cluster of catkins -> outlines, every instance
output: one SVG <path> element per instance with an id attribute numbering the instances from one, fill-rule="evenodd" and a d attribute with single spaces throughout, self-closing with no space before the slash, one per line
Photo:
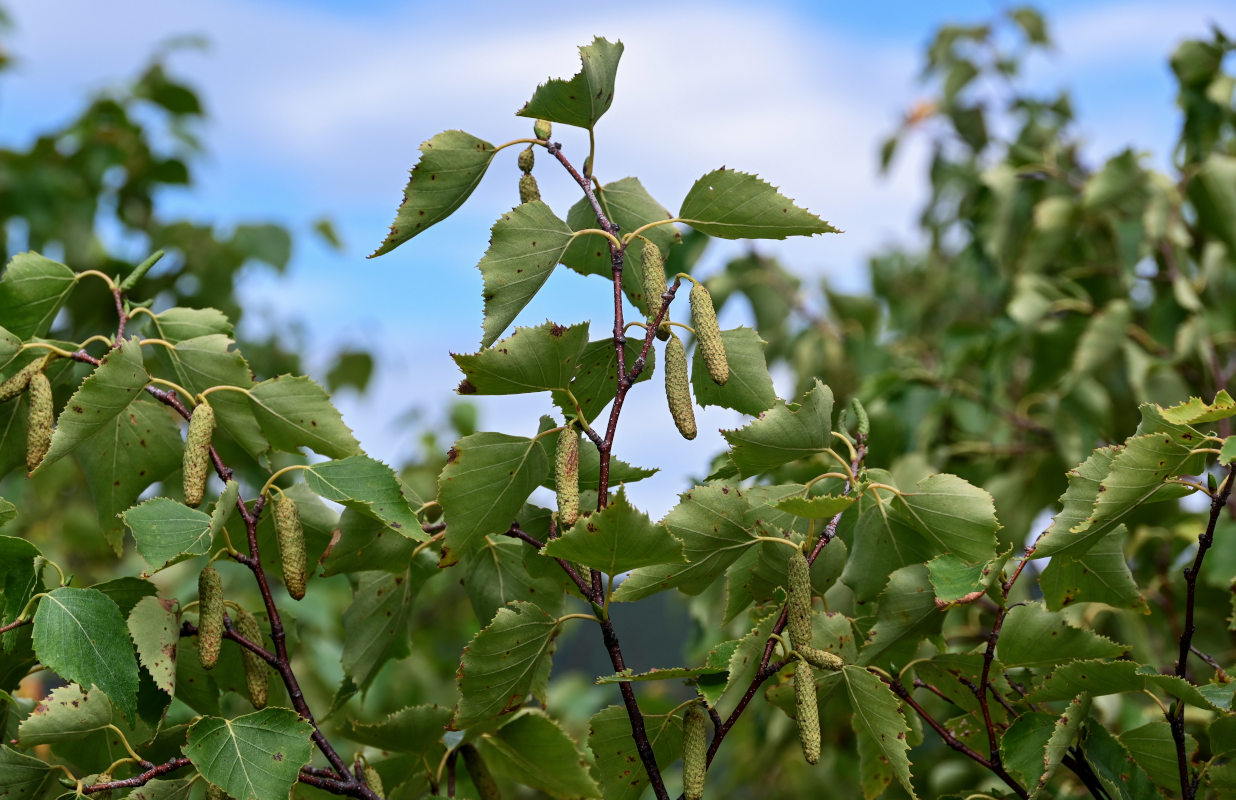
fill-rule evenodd
<path id="1" fill-rule="evenodd" d="M 54 416 L 53 396 L 50 382 L 44 371 L 47 359 L 37 359 L 0 384 L 0 403 L 19 397 L 24 391 L 29 396 L 27 454 L 27 470 L 31 473 L 40 465 L 50 448 L 53 430 Z"/>
<path id="2" fill-rule="evenodd" d="M 540 200 L 539 188 L 535 177 L 531 174 L 535 161 L 533 145 L 530 145 L 519 153 L 517 160 L 517 164 L 522 173 L 519 182 L 520 204 Z M 553 129 L 550 122 L 543 120 L 537 120 L 534 125 L 534 133 L 537 139 L 548 140 Z"/>

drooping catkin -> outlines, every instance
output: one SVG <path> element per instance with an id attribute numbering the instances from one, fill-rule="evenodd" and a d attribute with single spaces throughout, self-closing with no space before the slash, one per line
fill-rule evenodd
<path id="1" fill-rule="evenodd" d="M 540 200 L 539 188 L 535 177 L 530 174 L 522 174 L 519 180 L 519 186 L 520 200 L 521 204 L 530 202 Z"/>
<path id="2" fill-rule="evenodd" d="M 211 565 L 206 565 L 199 575 L 198 588 L 199 593 L 198 648 L 199 658 L 203 668 L 210 669 L 216 665 L 222 643 L 224 603 L 222 583 L 220 573 Z"/>
<path id="3" fill-rule="evenodd" d="M 534 147 L 530 145 L 520 152 L 517 158 L 517 165 L 520 170 L 525 173 L 529 173 L 533 169 L 535 161 Z"/>
<path id="4" fill-rule="evenodd" d="M 654 319 L 661 306 L 663 296 L 667 290 L 667 279 L 662 255 L 658 246 L 650 241 L 644 241 L 641 255 L 642 277 L 642 286 L 645 298 L 649 308 L 649 320 Z"/>
<path id="5" fill-rule="evenodd" d="M 559 433 L 556 455 L 555 478 L 560 529 L 564 529 L 574 524 L 579 516 L 579 432 L 569 425 Z"/>
<path id="6" fill-rule="evenodd" d="M 304 597 L 306 585 L 306 544 L 298 507 L 294 500 L 280 492 L 274 503 L 274 520 L 285 586 L 293 599 L 299 600 Z"/>
<path id="7" fill-rule="evenodd" d="M 27 365 L 4 381 L 0 383 L 0 403 L 19 397 L 27 388 L 32 375 L 39 370 L 41 362 L 37 360 Z"/>
<path id="8" fill-rule="evenodd" d="M 26 464 L 28 472 L 33 472 L 41 463 L 49 450 L 53 433 L 54 413 L 53 396 L 49 378 L 41 371 L 36 371 L 30 375 L 28 387 L 29 397 L 27 450 Z"/>
<path id="9" fill-rule="evenodd" d="M 831 652 L 808 645 L 795 646 L 795 651 L 814 667 L 830 671 L 837 671 L 843 668 L 845 664 L 843 659 Z"/>
<path id="10" fill-rule="evenodd" d="M 248 694 L 254 707 L 260 709 L 265 707 L 268 699 L 268 675 L 266 662 L 259 656 L 247 648 L 242 648 L 242 653 Z M 256 617 L 246 610 L 238 609 L 235 621 L 237 631 L 242 637 L 258 645 L 263 644 L 262 632 Z"/>
<path id="11" fill-rule="evenodd" d="M 203 499 L 210 461 L 210 446 L 215 426 L 215 416 L 213 407 L 203 399 L 195 408 L 190 418 L 183 455 L 183 492 L 186 506 L 194 507 L 199 506 Z"/>
<path id="12" fill-rule="evenodd" d="M 501 794 L 498 785 L 492 776 L 487 766 L 477 750 L 471 744 L 466 744 L 460 747 L 460 752 L 463 757 L 466 769 L 478 793 L 480 800 L 501 800 Z"/>
<path id="13" fill-rule="evenodd" d="M 385 798 L 385 793 L 381 778 L 377 770 L 369 764 L 365 764 L 362 771 L 365 783 L 379 798 Z"/>
<path id="14" fill-rule="evenodd" d="M 691 398 L 687 363 L 684 344 L 672 332 L 664 350 L 665 387 L 668 405 L 673 419 L 681 435 L 688 440 L 694 439 L 697 434 L 697 430 Z"/>
<path id="15" fill-rule="evenodd" d="M 706 729 L 707 717 L 700 703 L 696 702 L 688 706 L 684 714 L 683 727 L 683 790 L 684 800 L 702 800 L 706 775 L 707 760 L 706 755 L 707 736 Z"/>
<path id="16" fill-rule="evenodd" d="M 799 659 L 796 663 L 793 679 L 796 703 L 796 716 L 802 750 L 806 761 L 813 765 L 818 762 L 821 754 L 821 733 L 819 723 L 813 668 L 807 663 Z"/>
<path id="17" fill-rule="evenodd" d="M 796 650 L 804 646 L 810 646 L 812 640 L 810 567 L 801 549 L 795 547 L 788 560 L 787 571 L 789 594 L 788 598 L 787 625 L 792 645 Z"/>
<path id="18" fill-rule="evenodd" d="M 724 385 L 729 378 L 729 368 L 715 309 L 708 291 L 701 283 L 694 283 L 690 293 L 690 301 L 693 327 L 695 328 L 698 345 L 698 351 L 703 357 L 709 374 L 713 381 L 719 385 Z"/>

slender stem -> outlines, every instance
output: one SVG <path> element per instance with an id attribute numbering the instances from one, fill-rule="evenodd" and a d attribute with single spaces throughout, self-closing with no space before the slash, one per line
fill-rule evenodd
<path id="1" fill-rule="evenodd" d="M 623 681 L 618 684 L 627 711 L 638 753 L 644 765 L 655 794 L 658 800 L 669 800 L 650 741 L 645 730 L 643 716 L 630 681 Z M 599 621 L 605 645 L 615 672 L 622 672 L 626 667 L 619 641 L 611 621 L 606 618 Z"/>
<path id="2" fill-rule="evenodd" d="M 595 601 L 591 588 L 572 564 L 561 558 L 554 559 L 572 580 L 583 596 L 591 601 Z M 516 525 L 512 525 L 507 531 L 506 535 L 523 540 L 539 551 L 546 545 L 524 531 Z"/>
<path id="3" fill-rule="evenodd" d="M 24 619 L 19 618 L 11 622 L 0 627 L 0 635 L 14 629 L 34 623 L 32 618 Z"/>
<path id="4" fill-rule="evenodd" d="M 162 764 L 149 766 L 143 773 L 122 780 L 108 781 L 82 787 L 81 791 L 85 796 L 114 789 L 133 788 L 143 786 L 151 780 L 190 765 L 190 760 L 185 757 L 176 757 Z"/>

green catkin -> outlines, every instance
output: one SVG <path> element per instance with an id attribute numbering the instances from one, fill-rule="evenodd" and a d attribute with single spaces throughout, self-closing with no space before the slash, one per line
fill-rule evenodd
<path id="1" fill-rule="evenodd" d="M 700 283 L 694 283 L 690 293 L 692 320 L 698 343 L 698 351 L 703 357 L 709 374 L 713 381 L 719 385 L 724 385 L 729 378 L 729 369 L 723 342 L 715 310 L 708 290 Z"/>
<path id="2" fill-rule="evenodd" d="M 501 800 L 501 794 L 497 784 L 477 750 L 471 744 L 466 744 L 459 748 L 467 771 L 478 793 L 480 800 Z"/>
<path id="3" fill-rule="evenodd" d="M 27 388 L 33 374 L 39 370 L 41 362 L 36 360 L 2 382 L 0 382 L 0 403 L 19 397 Z"/>
<path id="4" fill-rule="evenodd" d="M 787 626 L 794 649 L 811 645 L 812 639 L 810 567 L 802 551 L 796 547 L 788 559 L 787 570 L 789 592 L 788 597 Z"/>
<path id="5" fill-rule="evenodd" d="M 31 374 L 28 385 L 29 399 L 28 422 L 27 455 L 26 459 L 28 472 L 33 472 L 42 462 L 50 447 L 53 430 L 54 413 L 53 396 L 49 379 L 41 370 Z"/>
<path id="6" fill-rule="evenodd" d="M 834 672 L 843 668 L 845 664 L 843 659 L 831 652 L 808 645 L 795 646 L 795 651 L 812 666 L 821 669 Z"/>
<path id="7" fill-rule="evenodd" d="M 534 147 L 530 145 L 520 152 L 517 158 L 517 165 L 520 170 L 525 173 L 529 173 L 533 169 L 535 161 Z"/>
<path id="8" fill-rule="evenodd" d="M 568 426 L 560 432 L 557 445 L 555 476 L 560 529 L 564 529 L 574 524 L 579 516 L 579 486 L 578 482 L 579 462 L 579 433 L 572 426 Z"/>
<path id="9" fill-rule="evenodd" d="M 211 669 L 216 665 L 221 646 L 223 630 L 224 597 L 221 576 L 212 565 L 207 565 L 199 574 L 198 589 L 199 595 L 198 646 L 199 658 L 203 669 Z"/>
<path id="10" fill-rule="evenodd" d="M 385 793 L 381 778 L 378 772 L 372 765 L 365 764 L 362 771 L 365 783 L 379 798 L 385 798 Z"/>
<path id="11" fill-rule="evenodd" d="M 656 315 L 660 308 L 662 297 L 667 292 L 667 282 L 663 258 L 658 246 L 648 240 L 643 246 L 641 257 L 643 288 L 645 299 L 649 307 L 649 320 L 655 319 Z"/>
<path id="12" fill-rule="evenodd" d="M 281 563 L 285 586 L 293 599 L 299 600 L 304 597 L 306 584 L 306 549 L 305 538 L 298 508 L 295 501 L 281 493 L 274 502 L 274 521 L 281 558 Z"/>
<path id="13" fill-rule="evenodd" d="M 806 661 L 797 660 L 793 678 L 797 712 L 796 716 L 802 750 L 806 761 L 813 765 L 818 762 L 821 754 L 821 733 L 819 725 L 818 710 L 813 669 Z"/>
<path id="14" fill-rule="evenodd" d="M 706 715 L 700 703 L 696 702 L 688 706 L 684 714 L 683 727 L 683 792 L 684 800 L 702 800 L 706 775 L 707 760 L 706 755 L 707 736 L 706 731 Z"/>
<path id="15" fill-rule="evenodd" d="M 552 133 L 552 126 L 549 121 L 541 119 L 537 119 L 534 124 L 534 134 L 537 139 L 548 140 Z"/>
<path id="16" fill-rule="evenodd" d="M 537 183 L 535 177 L 530 174 L 525 174 L 520 177 L 519 186 L 520 200 L 521 204 L 530 202 L 540 200 L 539 188 Z"/>
<path id="17" fill-rule="evenodd" d="M 268 675 L 266 662 L 259 656 L 247 648 L 242 648 L 242 653 L 248 693 L 253 707 L 260 709 L 265 707 L 268 699 Z M 246 610 L 238 609 L 235 621 L 237 631 L 241 636 L 257 645 L 263 645 L 262 631 L 256 617 Z"/>
<path id="18" fill-rule="evenodd" d="M 211 440 L 215 426 L 215 416 L 213 407 L 203 399 L 195 408 L 190 418 L 183 455 L 183 492 L 186 506 L 197 507 L 202 502 L 209 469 Z"/>
<path id="19" fill-rule="evenodd" d="M 690 440 L 695 438 L 697 431 L 689 385 L 689 380 L 685 348 L 681 340 L 672 332 L 664 350 L 665 363 L 664 367 L 666 396 L 671 415 L 681 435 L 686 439 Z"/>
<path id="20" fill-rule="evenodd" d="M 869 435 L 870 427 L 869 419 L 866 411 L 864 407 L 857 397 L 851 398 L 851 404 L 857 420 L 857 431 L 859 436 L 865 437 Z"/>

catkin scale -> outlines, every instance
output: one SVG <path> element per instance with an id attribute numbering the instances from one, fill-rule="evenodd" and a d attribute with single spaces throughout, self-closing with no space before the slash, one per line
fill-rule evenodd
<path id="1" fill-rule="evenodd" d="M 215 416 L 213 407 L 203 399 L 195 408 L 190 418 L 184 450 L 182 467 L 183 477 L 183 491 L 185 504 L 191 507 L 197 507 L 202 501 L 208 476 L 211 440 L 215 426 Z"/>
<path id="2" fill-rule="evenodd" d="M 306 582 L 306 543 L 298 507 L 293 499 L 281 494 L 274 502 L 274 520 L 285 586 L 293 599 L 299 600 L 304 597 Z"/>
<path id="3" fill-rule="evenodd" d="M 207 565 L 200 573 L 198 583 L 199 600 L 198 605 L 199 616 L 198 625 L 198 652 L 202 668 L 212 669 L 217 662 L 222 642 L 224 603 L 222 583 L 220 573 L 211 565 Z"/>
<path id="4" fill-rule="evenodd" d="M 681 435 L 689 440 L 696 438 L 697 430 L 690 392 L 687 363 L 684 345 L 678 337 L 671 333 L 664 351 L 665 386 L 668 405 L 673 419 Z"/>
<path id="5" fill-rule="evenodd" d="M 34 372 L 38 370 L 40 362 L 36 360 L 2 382 L 0 382 L 0 403 L 20 396 L 26 389 Z"/>
<path id="6" fill-rule="evenodd" d="M 662 297 L 667 290 L 667 279 L 662 255 L 657 245 L 649 241 L 644 242 L 641 255 L 642 279 L 644 295 L 649 307 L 649 318 L 654 319 L 660 308 Z"/>
<path id="7" fill-rule="evenodd" d="M 693 326 L 696 333 L 699 354 L 703 356 L 709 374 L 713 381 L 719 385 L 724 385 L 729 378 L 729 369 L 723 342 L 715 309 L 708 291 L 702 284 L 694 283 L 690 292 L 690 302 Z"/>
<path id="8" fill-rule="evenodd" d="M 267 664 L 261 657 L 247 648 L 242 648 L 242 653 L 248 694 L 254 707 L 260 709 L 265 707 L 268 699 L 268 683 Z M 247 640 L 259 645 L 263 643 L 261 628 L 256 618 L 248 610 L 241 609 L 236 612 L 235 624 L 238 633 Z"/>
<path id="9" fill-rule="evenodd" d="M 36 371 L 30 375 L 28 387 L 29 397 L 27 450 L 26 460 L 28 472 L 33 472 L 41 463 L 49 450 L 52 437 L 54 416 L 53 395 L 49 380 L 43 371 Z"/>
<path id="10" fill-rule="evenodd" d="M 683 792 L 684 800 L 702 800 L 706 775 L 707 760 L 706 755 L 706 715 L 700 703 L 696 702 L 688 706 L 684 714 L 683 727 Z"/>
<path id="11" fill-rule="evenodd" d="M 560 432 L 557 445 L 555 471 L 555 481 L 560 527 L 565 528 L 574 524 L 579 517 L 579 486 L 578 482 L 579 462 L 579 433 L 569 425 Z"/>
<path id="12" fill-rule="evenodd" d="M 790 555 L 787 565 L 787 573 L 789 590 L 787 620 L 787 624 L 792 644 L 795 649 L 805 646 L 810 646 L 812 641 L 810 567 L 801 550 L 796 547 Z"/>
<path id="13" fill-rule="evenodd" d="M 471 744 L 465 744 L 460 748 L 460 752 L 463 757 L 466 769 L 474 785 L 481 800 L 501 800 L 500 789 L 478 751 Z"/>
<path id="14" fill-rule="evenodd" d="M 525 173 L 529 173 L 533 169 L 535 161 L 535 153 L 532 145 L 530 145 L 520 152 L 517 158 L 517 165 L 520 170 Z"/>
<path id="15" fill-rule="evenodd" d="M 796 664 L 793 678 L 796 703 L 796 716 L 802 750 L 806 761 L 813 765 L 819 761 L 821 750 L 821 733 L 819 725 L 818 711 L 813 670 L 806 661 L 798 660 Z"/>
<path id="16" fill-rule="evenodd" d="M 378 797 L 385 798 L 384 788 L 379 774 L 377 770 L 369 764 L 365 764 L 362 771 L 365 783 Z"/>
<path id="17" fill-rule="evenodd" d="M 519 186 L 520 200 L 521 204 L 539 200 L 540 198 L 539 188 L 535 177 L 530 174 L 523 174 L 519 180 Z"/>

